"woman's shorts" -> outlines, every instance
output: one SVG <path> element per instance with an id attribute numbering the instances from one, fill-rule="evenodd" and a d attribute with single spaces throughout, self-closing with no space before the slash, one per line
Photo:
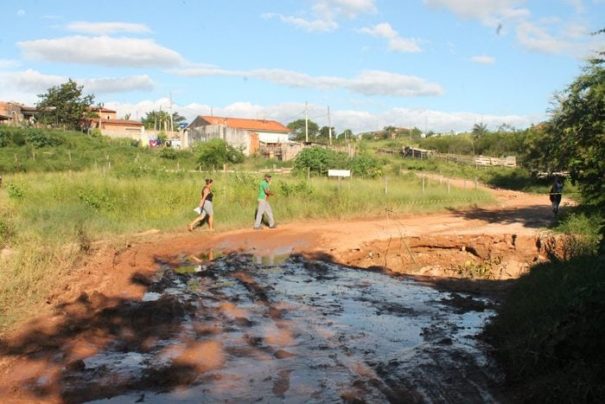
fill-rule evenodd
<path id="1" fill-rule="evenodd" d="M 202 208 L 205 213 L 209 216 L 213 216 L 213 206 L 211 201 L 204 201 L 204 204 Z"/>

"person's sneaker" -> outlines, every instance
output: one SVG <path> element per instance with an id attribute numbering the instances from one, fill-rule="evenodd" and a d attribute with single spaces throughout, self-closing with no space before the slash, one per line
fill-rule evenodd
<path id="1" fill-rule="evenodd" d="M 274 229 L 278 227 L 277 226 L 276 224 L 272 226 L 269 226 L 270 229 Z"/>
<path id="2" fill-rule="evenodd" d="M 261 227 L 257 227 L 255 226 L 254 225 L 253 230 L 261 230 Z"/>

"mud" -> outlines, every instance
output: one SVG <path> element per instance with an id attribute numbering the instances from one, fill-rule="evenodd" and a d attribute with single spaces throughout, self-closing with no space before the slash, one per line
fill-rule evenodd
<path id="1" fill-rule="evenodd" d="M 560 249 L 563 243 L 553 236 L 504 234 L 502 235 L 451 235 L 396 237 L 368 243 L 343 255 L 343 260 L 346 264 L 363 267 L 380 267 L 396 273 L 457 278 L 461 279 L 500 280 L 515 279 L 528 272 L 530 266 L 538 262 L 542 262 L 554 255 L 561 255 Z"/>
<path id="2" fill-rule="evenodd" d="M 490 299 L 442 292 L 404 277 L 347 267 L 294 255 L 289 257 L 257 257 L 239 254 L 230 254 L 211 261 L 185 258 L 180 265 L 166 264 L 152 277 L 138 277 L 135 281 L 146 284 L 147 291 L 140 301 L 125 300 L 99 311 L 90 312 L 91 302 L 105 297 L 83 295 L 75 302 L 59 309 L 70 313 L 71 322 L 63 326 L 71 331 L 60 344 L 42 349 L 38 340 L 9 348 L 15 353 L 31 347 L 31 360 L 38 355 L 59 366 L 25 383 L 24 388 L 37 397 L 53 396 L 67 402 L 218 402 L 284 401 L 293 402 L 487 402 L 496 400 L 490 390 L 502 379 L 498 370 L 491 365 L 480 342 L 475 337 L 492 313 Z"/>

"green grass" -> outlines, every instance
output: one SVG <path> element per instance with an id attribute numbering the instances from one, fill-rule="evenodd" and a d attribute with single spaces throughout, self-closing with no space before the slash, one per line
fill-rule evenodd
<path id="1" fill-rule="evenodd" d="M 138 143 L 128 139 L 112 139 L 100 136 L 92 136 L 77 132 L 71 132 L 37 129 L 23 129 L 0 126 L 0 174 L 23 172 L 38 172 L 79 171 L 87 169 L 130 166 L 142 170 L 191 169 L 196 169 L 198 165 L 192 151 L 172 151 L 168 153 L 162 148 L 152 149 L 138 147 Z"/>

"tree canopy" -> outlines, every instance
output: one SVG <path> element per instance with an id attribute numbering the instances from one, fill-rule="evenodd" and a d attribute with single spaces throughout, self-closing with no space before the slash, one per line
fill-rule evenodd
<path id="1" fill-rule="evenodd" d="M 554 109 L 542 135 L 535 139 L 532 152 L 549 170 L 562 170 L 569 171 L 571 180 L 578 184 L 585 205 L 594 207 L 597 212 L 605 212 L 605 61 L 603 52 L 589 61 L 579 76 L 563 91 L 556 95 Z M 601 231 L 605 232 L 605 225 Z"/>
<path id="2" fill-rule="evenodd" d="M 169 112 L 160 110 L 160 111 L 153 110 L 147 113 L 145 117 L 141 119 L 141 121 L 146 129 L 157 130 L 162 130 L 166 131 L 171 129 L 171 116 Z M 172 115 L 172 125 L 173 129 L 178 129 L 183 122 L 185 124 L 186 118 L 180 115 L 176 111 Z"/>
<path id="3" fill-rule="evenodd" d="M 202 168 L 209 169 L 217 169 L 228 163 L 241 163 L 244 159 L 243 153 L 239 150 L 228 144 L 223 139 L 213 139 L 206 142 L 202 142 L 197 145 L 194 150 L 198 163 Z"/>
<path id="4" fill-rule="evenodd" d="M 38 121 L 44 124 L 69 129 L 79 130 L 87 125 L 87 121 L 97 116 L 91 109 L 94 102 L 94 95 L 83 95 L 83 86 L 80 86 L 74 81 L 70 79 L 65 83 L 49 88 L 46 93 L 37 96 L 41 99 L 36 105 L 38 111 L 36 116 Z"/>
<path id="5" fill-rule="evenodd" d="M 287 126 L 292 132 L 295 136 L 295 139 L 301 141 L 306 141 L 305 126 L 305 119 L 300 119 L 289 123 Z M 316 137 L 319 132 L 319 128 L 318 124 L 311 120 L 308 120 L 308 133 L 309 139 Z"/>

